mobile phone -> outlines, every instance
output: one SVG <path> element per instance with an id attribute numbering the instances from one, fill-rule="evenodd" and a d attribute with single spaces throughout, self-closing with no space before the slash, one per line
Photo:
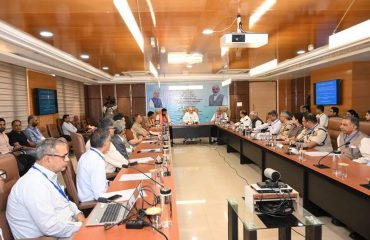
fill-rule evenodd
<path id="1" fill-rule="evenodd" d="M 108 200 L 112 201 L 117 199 L 123 196 L 119 194 L 115 194 L 117 195 L 114 195 L 108 198 Z"/>

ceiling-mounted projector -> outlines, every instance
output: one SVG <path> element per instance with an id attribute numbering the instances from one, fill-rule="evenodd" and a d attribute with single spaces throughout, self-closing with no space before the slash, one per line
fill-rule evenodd
<path id="1" fill-rule="evenodd" d="M 232 33 L 228 33 L 224 35 L 220 38 L 220 47 L 235 48 L 257 48 L 266 45 L 268 42 L 268 34 L 258 33 L 251 33 L 236 32 Z"/>

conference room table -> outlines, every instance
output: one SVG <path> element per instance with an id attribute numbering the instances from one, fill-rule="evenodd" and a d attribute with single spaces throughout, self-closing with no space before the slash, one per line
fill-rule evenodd
<path id="1" fill-rule="evenodd" d="M 104 230 L 104 226 L 82 226 L 73 238 L 76 240 L 88 240 L 97 239 L 102 240 L 115 239 L 136 240 L 140 239 L 163 240 L 163 236 L 150 227 L 146 227 L 142 229 L 126 229 L 124 224 L 123 225 L 115 226 L 108 230 Z M 179 239 L 179 232 L 176 202 L 176 196 L 173 172 L 171 149 L 171 147 L 168 155 L 170 160 L 168 168 L 171 173 L 171 176 L 163 177 L 163 185 L 172 189 L 172 227 L 159 229 L 170 239 Z M 127 169 L 121 169 L 115 179 L 111 182 L 107 192 L 119 191 L 122 190 L 136 188 L 141 181 L 118 181 L 123 174 L 137 174 L 139 172 L 132 168 Z M 140 149 L 159 148 L 162 150 L 162 146 L 154 143 L 142 143 L 137 146 L 129 159 L 133 159 L 147 157 L 151 157 L 155 160 L 157 156 L 163 156 L 162 152 L 160 153 L 139 153 Z M 148 172 L 155 166 L 146 164 L 138 164 L 134 166 L 144 172 Z M 153 188 L 159 196 L 159 188 L 149 179 L 147 180 L 143 180 L 143 186 L 149 186 Z M 147 201 L 152 202 L 154 198 L 150 192 L 145 191 Z M 141 199 L 138 199 L 137 206 L 141 206 Z M 150 164 L 154 164 L 154 161 L 151 161 Z"/>
<path id="2" fill-rule="evenodd" d="M 170 127 L 170 131 L 172 131 L 172 137 L 173 139 L 184 138 L 205 138 L 205 137 L 209 138 L 209 143 L 211 143 L 212 131 L 213 130 L 215 125 L 211 124 L 203 123 L 199 124 L 193 124 L 189 125 L 185 124 L 172 124 Z"/>
<path id="3" fill-rule="evenodd" d="M 243 164 L 253 163 L 259 166 L 261 170 L 261 180 L 266 180 L 263 174 L 264 168 L 271 168 L 281 172 L 281 180 L 289 185 L 299 192 L 303 200 L 303 207 L 316 215 L 320 215 L 329 214 L 346 225 L 349 229 L 358 233 L 367 239 L 370 239 L 370 188 L 369 190 L 370 167 L 366 165 L 355 162 L 346 157 L 340 161 L 349 164 L 347 168 L 348 178 L 340 178 L 333 174 L 332 169 L 320 169 L 314 166 L 322 157 L 315 157 L 304 154 L 304 161 L 299 161 L 297 155 L 287 155 L 287 145 L 281 149 L 267 146 L 265 141 L 257 140 L 253 139 L 231 129 L 221 126 L 217 126 L 217 131 L 218 138 L 226 144 L 227 152 L 238 152 L 240 155 L 240 163 Z M 332 156 L 328 156 L 323 159 L 321 163 L 331 167 Z"/>

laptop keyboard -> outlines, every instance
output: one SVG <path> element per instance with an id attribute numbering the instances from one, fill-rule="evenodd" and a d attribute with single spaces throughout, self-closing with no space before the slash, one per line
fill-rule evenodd
<path id="1" fill-rule="evenodd" d="M 117 222 L 117 216 L 119 215 L 121 206 L 117 204 L 108 204 L 108 205 L 103 215 L 100 220 L 100 223 L 104 223 Z"/>

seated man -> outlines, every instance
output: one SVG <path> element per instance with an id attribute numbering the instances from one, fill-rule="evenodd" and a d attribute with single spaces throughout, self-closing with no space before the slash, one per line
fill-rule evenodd
<path id="1" fill-rule="evenodd" d="M 320 126 L 326 129 L 327 129 L 328 125 L 328 120 L 329 120 L 328 116 L 324 113 L 324 106 L 322 105 L 317 105 L 316 112 L 316 117 Z"/>
<path id="2" fill-rule="evenodd" d="M 222 112 L 221 108 L 219 106 L 216 110 L 216 111 L 211 119 L 211 123 L 215 124 L 216 123 L 218 124 L 222 122 L 223 121 L 228 121 L 228 117 L 226 112 Z"/>
<path id="3" fill-rule="evenodd" d="M 132 128 L 131 128 L 133 132 L 136 136 L 138 139 L 141 136 L 145 138 L 145 137 L 149 136 L 149 132 L 143 128 L 141 124 L 142 124 L 142 118 L 140 114 L 135 114 L 133 118 L 134 124 L 133 122 Z"/>
<path id="4" fill-rule="evenodd" d="M 5 132 L 5 128 L 6 124 L 5 120 L 2 118 L 0 118 L 0 154 L 13 154 L 15 157 L 17 161 L 18 169 L 20 176 L 24 175 L 31 167 L 35 161 L 35 158 L 30 155 L 29 154 L 28 156 L 19 143 L 14 143 L 14 147 L 10 145 L 8 136 Z"/>
<path id="5" fill-rule="evenodd" d="M 57 139 L 46 139 L 37 149 L 37 161 L 29 171 L 14 184 L 8 199 L 6 211 L 6 216 L 13 235 L 15 239 L 36 238 L 42 236 L 49 236 L 57 238 L 70 238 L 77 232 L 85 220 L 84 216 L 74 203 L 70 201 L 57 181 L 57 174 L 66 169 L 69 154 L 68 143 L 64 138 Z"/>
<path id="6" fill-rule="evenodd" d="M 15 120 L 11 122 L 12 126 L 12 131 L 8 133 L 9 141 L 10 145 L 14 147 L 19 144 L 21 147 L 27 154 L 32 156 L 36 158 L 36 144 L 28 140 L 26 136 L 22 130 L 22 124 L 20 120 Z"/>
<path id="7" fill-rule="evenodd" d="M 290 112 L 286 111 L 282 111 L 280 114 L 279 119 L 281 123 L 281 129 L 280 127 L 278 138 L 283 139 L 287 138 L 290 131 L 293 127 L 293 126 L 290 120 L 291 119 L 291 115 Z"/>
<path id="8" fill-rule="evenodd" d="M 189 106 L 188 111 L 186 111 L 183 117 L 183 122 L 186 124 L 190 125 L 194 124 L 198 124 L 199 123 L 199 119 L 198 115 L 191 106 L 190 108 Z"/>
<path id="9" fill-rule="evenodd" d="M 131 129 L 133 124 L 131 118 L 127 116 L 124 116 L 125 122 L 125 134 L 127 141 L 128 139 L 129 144 L 134 146 L 141 143 L 143 140 L 143 136 L 139 136 L 139 138 L 136 137 L 136 136 Z"/>
<path id="10" fill-rule="evenodd" d="M 111 143 L 111 139 L 109 131 L 98 129 L 92 134 L 90 141 L 91 145 L 90 149 L 85 152 L 78 161 L 76 177 L 78 196 L 81 202 L 89 201 L 98 199 L 102 193 L 106 192 L 108 185 L 108 180 L 106 179 L 105 162 L 105 158 L 104 154 L 108 153 Z"/>
<path id="11" fill-rule="evenodd" d="M 276 111 L 274 110 L 273 110 L 268 113 L 268 118 L 267 123 L 265 123 L 253 129 L 253 131 L 257 132 L 264 131 L 270 132 L 272 135 L 276 135 L 280 132 L 281 124 L 280 120 L 278 119 L 278 115 Z"/>
<path id="12" fill-rule="evenodd" d="M 329 152 L 333 150 L 329 134 L 325 128 L 319 126 L 317 119 L 315 115 L 311 113 L 307 114 L 304 114 L 302 121 L 305 128 L 297 137 L 296 140 L 301 142 L 304 149 L 314 149 L 318 151 Z"/>
<path id="13" fill-rule="evenodd" d="M 365 121 L 370 122 L 370 110 L 368 110 L 365 115 Z"/>
<path id="14" fill-rule="evenodd" d="M 264 123 L 258 116 L 258 113 L 255 111 L 251 111 L 249 115 L 249 116 L 251 120 L 251 128 L 253 129 L 258 127 Z"/>
<path id="15" fill-rule="evenodd" d="M 369 167 L 370 165 L 370 138 L 368 137 L 366 138 L 364 138 L 361 140 L 359 149 L 362 157 L 355 159 L 354 160 L 354 161 L 359 163 L 368 164 Z"/>
<path id="16" fill-rule="evenodd" d="M 29 115 L 31 116 L 28 116 L 28 125 L 26 129 L 24 131 L 25 134 L 30 141 L 37 144 L 40 144 L 45 138 L 42 134 L 40 130 L 37 128 L 38 124 L 38 117 L 33 115 Z"/>
<path id="17" fill-rule="evenodd" d="M 362 139 L 368 137 L 367 135 L 363 133 L 359 130 L 359 126 L 360 122 L 358 118 L 352 117 L 347 117 L 343 119 L 342 118 L 341 127 L 340 125 L 341 132 L 338 137 L 337 140 L 338 147 L 340 147 L 340 151 L 345 154 L 345 155 L 351 159 L 356 159 L 361 157 L 360 148 L 359 150 L 360 144 Z"/>
<path id="18" fill-rule="evenodd" d="M 120 154 L 123 156 L 125 161 L 121 164 L 128 164 L 129 154 L 128 152 L 132 152 L 131 147 L 128 149 L 126 149 L 127 144 L 128 144 L 127 140 L 124 135 L 125 129 L 125 120 L 123 119 L 119 120 L 114 122 L 114 135 L 112 138 L 112 143 Z"/>
<path id="19" fill-rule="evenodd" d="M 155 126 L 155 115 L 153 111 L 149 111 L 147 114 L 147 116 L 143 123 L 144 128 L 148 131 L 153 127 Z"/>
<path id="20" fill-rule="evenodd" d="M 167 123 L 167 124 L 171 123 L 171 121 L 166 108 L 162 108 L 160 113 L 158 114 L 157 115 L 155 119 L 160 124 Z"/>
<path id="21" fill-rule="evenodd" d="M 252 126 L 252 121 L 248 115 L 247 116 L 247 111 L 245 110 L 241 110 L 240 113 L 240 121 L 235 124 L 235 125 L 240 126 L 238 125 L 242 125 L 247 128 L 251 128 Z"/>
<path id="22" fill-rule="evenodd" d="M 331 118 L 335 117 L 339 117 L 339 108 L 337 107 L 331 107 L 329 111 L 329 113 L 328 117 Z"/>
<path id="23" fill-rule="evenodd" d="M 107 173 L 113 173 L 117 171 L 117 169 L 118 169 L 122 168 L 122 164 L 127 164 L 127 160 L 116 148 L 114 144 L 110 144 L 108 151 L 104 153 L 105 167 L 106 174 Z M 114 134 L 114 124 L 113 120 L 109 117 L 102 119 L 98 125 L 98 129 L 101 129 L 109 132 L 110 138 L 113 138 Z M 86 144 L 86 150 L 90 149 L 91 145 L 91 140 L 89 140 Z"/>
<path id="24" fill-rule="evenodd" d="M 64 114 L 66 115 L 63 115 L 63 122 L 62 126 L 63 136 L 65 138 L 69 141 L 71 141 L 70 133 L 75 133 L 77 132 L 77 128 L 72 124 L 70 120 L 70 116 L 68 114 Z"/>

